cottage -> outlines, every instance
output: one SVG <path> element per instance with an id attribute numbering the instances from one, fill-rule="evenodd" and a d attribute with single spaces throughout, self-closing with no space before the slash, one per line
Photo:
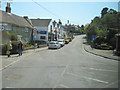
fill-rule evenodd
<path id="1" fill-rule="evenodd" d="M 0 10 L 0 19 L 1 17 L 0 22 L 0 30 L 2 31 L 6 30 L 10 32 L 10 33 L 14 33 L 18 35 L 18 40 L 21 40 L 22 37 L 22 40 L 26 42 L 30 42 L 32 38 L 32 32 L 33 28 L 31 23 L 30 23 L 28 18 L 26 18 L 19 16 L 16 15 L 11 13 L 11 11 L 10 4 L 7 4 L 6 11 L 7 12 Z M 6 43 L 10 40 L 8 39 L 6 39 L 2 42 L 5 43 Z M 6 36 L 1 36 L 4 37 Z"/>
<path id="2" fill-rule="evenodd" d="M 62 22 L 59 20 L 58 24 L 55 20 L 52 22 L 53 26 L 52 31 L 54 38 L 54 40 L 57 40 L 65 37 L 64 36 L 63 34 L 65 34 L 64 29 L 62 26 Z"/>

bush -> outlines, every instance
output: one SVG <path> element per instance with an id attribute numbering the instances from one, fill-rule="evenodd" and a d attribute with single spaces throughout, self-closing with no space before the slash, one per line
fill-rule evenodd
<path id="1" fill-rule="evenodd" d="M 29 43 L 23 43 L 23 50 L 25 50 L 29 49 L 34 48 L 34 45 L 33 45 Z"/>
<path id="2" fill-rule="evenodd" d="M 9 40 L 10 42 L 10 36 L 11 38 L 9 31 L 3 30 L 2 33 L 2 43 L 4 44 L 8 42 Z"/>
<path id="3" fill-rule="evenodd" d="M 101 43 L 106 43 L 106 39 L 103 37 L 96 37 L 95 41 L 94 39 L 94 45 L 96 42 L 99 46 Z"/>
<path id="4" fill-rule="evenodd" d="M 101 46 L 108 46 L 107 43 L 102 43 Z"/>
<path id="5" fill-rule="evenodd" d="M 114 50 L 116 47 L 116 39 L 114 38 L 112 38 L 110 39 L 108 45 L 109 43 L 110 47 L 111 45 Z"/>
<path id="6" fill-rule="evenodd" d="M 17 34 L 13 33 L 10 33 L 10 37 L 11 41 L 17 41 L 18 37 L 17 38 Z"/>
<path id="7" fill-rule="evenodd" d="M 7 44 L 3 44 L 1 45 L 0 46 L 0 51 L 1 49 L 0 54 L 5 55 L 7 50 Z"/>
<path id="8" fill-rule="evenodd" d="M 13 54 L 17 54 L 18 52 L 18 43 L 20 42 L 16 41 L 12 41 L 12 48 L 11 53 Z"/>

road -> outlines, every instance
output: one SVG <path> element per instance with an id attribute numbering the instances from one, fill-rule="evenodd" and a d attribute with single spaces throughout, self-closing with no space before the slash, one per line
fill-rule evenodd
<path id="1" fill-rule="evenodd" d="M 74 40 L 68 44 L 61 48 L 57 50 L 50 50 L 48 49 L 40 51 L 35 52 L 16 63 L 11 66 L 8 68 L 2 71 L 2 84 L 3 88 L 117 88 L 118 86 L 118 61 L 113 60 L 104 58 L 102 57 L 93 55 L 84 51 L 82 41 L 82 37 L 84 36 L 80 35 L 82 36 L 76 36 Z"/>

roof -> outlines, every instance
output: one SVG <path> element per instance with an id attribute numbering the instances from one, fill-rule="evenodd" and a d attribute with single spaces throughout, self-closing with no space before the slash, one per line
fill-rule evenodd
<path id="1" fill-rule="evenodd" d="M 18 16 L 14 14 L 5 12 L 5 11 L 0 10 L 0 19 L 1 17 L 0 22 L 3 23 L 7 23 L 12 24 L 23 27 L 27 27 L 32 28 L 32 25 L 24 18 L 20 16 Z"/>
<path id="2" fill-rule="evenodd" d="M 31 19 L 33 26 L 40 27 L 48 27 L 48 26 L 50 23 L 52 19 Z"/>

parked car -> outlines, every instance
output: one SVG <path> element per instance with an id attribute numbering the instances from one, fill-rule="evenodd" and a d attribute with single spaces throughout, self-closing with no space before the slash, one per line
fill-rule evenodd
<path id="1" fill-rule="evenodd" d="M 68 44 L 69 43 L 69 39 L 65 39 L 65 44 Z"/>
<path id="2" fill-rule="evenodd" d="M 66 38 L 69 39 L 69 42 L 73 41 L 72 40 L 72 38 L 68 37 L 70 38 Z"/>
<path id="3" fill-rule="evenodd" d="M 65 43 L 64 39 L 60 39 L 56 41 L 61 45 L 62 48 L 65 44 Z"/>
<path id="4" fill-rule="evenodd" d="M 48 48 L 49 49 L 57 49 L 61 47 L 59 43 L 55 41 L 51 41 L 50 43 L 49 41 Z"/>

